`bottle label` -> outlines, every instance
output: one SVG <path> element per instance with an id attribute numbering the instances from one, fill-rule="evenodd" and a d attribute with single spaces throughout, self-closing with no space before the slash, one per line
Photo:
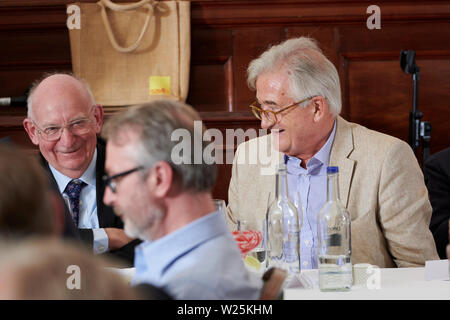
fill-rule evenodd
<path id="1" fill-rule="evenodd" d="M 299 233 L 297 232 L 292 232 L 287 234 L 287 241 L 284 242 L 283 247 L 283 254 L 284 252 L 286 262 L 290 263 L 299 260 Z"/>
<path id="2" fill-rule="evenodd" d="M 336 233 L 332 234 L 330 234 L 327 240 L 327 245 L 329 246 L 333 246 L 333 247 L 337 246 L 341 246 L 342 242 L 342 236 L 340 234 Z"/>

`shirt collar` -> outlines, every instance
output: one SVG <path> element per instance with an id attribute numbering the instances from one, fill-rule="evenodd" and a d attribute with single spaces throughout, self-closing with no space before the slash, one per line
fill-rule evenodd
<path id="1" fill-rule="evenodd" d="M 96 185 L 96 168 L 97 152 L 96 148 L 91 161 L 88 167 L 79 179 L 86 183 L 87 185 L 95 187 Z M 49 163 L 49 167 L 57 183 L 59 189 L 61 193 L 63 193 L 68 183 L 73 179 L 64 175 L 57 170 Z"/>
<path id="2" fill-rule="evenodd" d="M 212 238 L 214 238 L 228 232 L 227 225 L 221 212 L 216 211 L 198 219 L 168 235 L 154 241 L 145 241 L 136 248 L 136 254 L 148 261 L 152 261 L 151 265 L 147 267 L 153 275 L 162 276 L 168 267 L 179 258 L 191 250 Z"/>
<path id="3" fill-rule="evenodd" d="M 333 129 L 329 137 L 326 142 L 322 147 L 308 162 L 306 167 L 308 171 L 315 171 L 323 165 L 328 166 L 331 152 L 331 148 L 334 140 L 336 129 L 336 119 L 334 122 Z M 287 164 L 289 171 L 289 167 L 294 168 L 300 168 L 304 170 L 300 165 L 302 161 L 295 157 L 289 156 L 285 154 L 284 157 L 284 163 Z"/>

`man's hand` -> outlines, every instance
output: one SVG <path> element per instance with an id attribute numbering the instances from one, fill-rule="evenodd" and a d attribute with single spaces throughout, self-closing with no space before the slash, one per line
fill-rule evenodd
<path id="1" fill-rule="evenodd" d="M 116 228 L 106 228 L 104 229 L 108 237 L 108 241 L 109 251 L 113 251 L 119 249 L 134 239 L 128 237 L 122 229 Z"/>

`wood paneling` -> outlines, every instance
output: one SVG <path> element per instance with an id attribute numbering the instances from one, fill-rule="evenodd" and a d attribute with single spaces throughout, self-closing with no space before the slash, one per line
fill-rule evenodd
<path id="1" fill-rule="evenodd" d="M 249 90 L 246 85 L 247 68 L 251 60 L 256 58 L 267 48 L 272 44 L 276 43 L 285 38 L 285 32 L 283 28 L 277 27 L 269 28 L 262 26 L 258 28 L 248 28 L 250 27 L 236 29 L 234 32 L 234 53 L 233 57 L 235 62 L 234 69 L 236 88 L 235 92 L 236 102 L 233 111 L 249 111 L 249 104 L 255 100 L 255 93 Z"/>
<path id="2" fill-rule="evenodd" d="M 227 80 L 231 75 L 230 66 L 231 58 L 225 62 L 221 61 L 217 61 L 216 64 L 211 64 L 193 65 L 191 69 L 190 80 L 190 86 L 189 95 L 187 101 L 190 105 L 195 105 L 198 111 L 206 111 L 210 110 L 221 111 L 227 111 L 231 103 L 228 93 L 230 84 Z"/>
<path id="3" fill-rule="evenodd" d="M 450 1 L 380 1 L 376 3 L 381 9 L 381 30 L 369 30 L 366 26 L 366 9 L 373 1 L 283 0 L 238 1 L 193 0 L 191 7 L 191 68 L 188 100 L 201 114 L 209 128 L 216 128 L 225 133 L 227 129 L 258 128 L 258 123 L 247 109 L 256 94 L 248 89 L 246 83 L 247 64 L 271 45 L 292 37 L 304 35 L 316 38 L 324 52 L 337 67 L 341 81 L 343 104 L 342 115 L 347 119 L 407 141 L 409 112 L 412 106 L 412 76 L 403 73 L 399 65 L 400 49 L 412 49 L 416 51 L 417 63 L 422 70 L 419 85 L 419 108 L 424 114 L 423 120 L 431 121 L 433 127 L 431 143 L 432 154 L 449 146 L 450 122 L 449 110 L 450 80 Z M 65 5 L 75 1 L 67 0 L 1 0 L 0 8 L 0 96 L 21 95 L 31 82 L 45 71 L 71 70 L 69 38 L 65 24 L 66 16 Z M 25 108 L 1 108 L 0 113 L 0 137 L 8 135 L 18 144 L 28 148 L 33 148 L 20 126 L 26 112 Z M 226 199 L 231 165 L 220 165 L 218 182 L 214 191 L 214 197 Z M 236 146 L 223 144 L 221 150 L 225 153 L 233 153 Z M 106 115 L 116 112 L 120 108 L 108 108 Z"/>
<path id="4" fill-rule="evenodd" d="M 232 32 L 229 30 L 222 30 L 202 28 L 197 30 L 192 30 L 191 53 L 192 57 L 191 60 L 190 81 L 189 94 L 187 100 L 188 103 L 196 107 L 197 111 L 231 111 L 233 104 L 233 74 L 232 65 L 233 47 Z"/>

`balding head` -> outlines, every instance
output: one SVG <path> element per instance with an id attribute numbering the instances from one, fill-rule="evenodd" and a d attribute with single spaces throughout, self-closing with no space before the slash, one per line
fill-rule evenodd
<path id="1" fill-rule="evenodd" d="M 27 102 L 28 110 L 27 117 L 33 120 L 33 101 L 39 101 L 42 95 L 64 94 L 74 96 L 80 96 L 83 100 L 88 101 L 90 105 L 94 105 L 95 101 L 92 93 L 88 85 L 83 80 L 79 79 L 72 75 L 68 74 L 59 73 L 44 76 L 44 78 L 35 81 L 30 90 Z"/>

